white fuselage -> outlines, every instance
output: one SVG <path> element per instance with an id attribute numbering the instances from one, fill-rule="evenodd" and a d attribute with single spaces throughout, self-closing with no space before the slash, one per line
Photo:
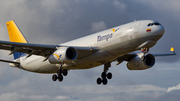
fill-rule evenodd
<path id="1" fill-rule="evenodd" d="M 123 55 L 127 53 L 135 51 L 145 47 L 149 48 L 155 45 L 157 41 L 161 38 L 164 33 L 164 27 L 161 25 L 154 25 L 148 26 L 149 23 L 153 23 L 156 21 L 148 20 L 140 20 L 142 21 L 137 21 L 126 24 L 116 27 L 103 31 L 84 37 L 74 40 L 60 45 L 70 46 L 73 47 L 77 46 L 94 47 L 98 47 L 100 50 L 90 55 L 74 61 L 63 64 L 63 68 L 66 69 L 86 69 L 94 67 L 110 62 L 118 57 Z M 45 57 L 41 56 L 33 55 L 27 58 L 26 57 L 26 56 L 20 58 L 15 61 L 20 61 L 20 65 L 18 68 L 33 72 L 42 73 L 55 73 L 59 67 L 61 65 L 59 64 L 51 64 L 48 60 L 44 61 Z M 77 53 L 80 54 L 82 53 Z"/>

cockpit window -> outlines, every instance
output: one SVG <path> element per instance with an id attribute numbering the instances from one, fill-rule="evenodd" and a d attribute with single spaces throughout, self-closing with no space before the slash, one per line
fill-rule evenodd
<path id="1" fill-rule="evenodd" d="M 146 26 L 151 26 L 151 23 L 150 23 Z"/>
<path id="2" fill-rule="evenodd" d="M 153 23 L 156 25 L 160 25 L 160 23 Z"/>
<path id="3" fill-rule="evenodd" d="M 162 25 L 160 23 L 156 22 L 152 23 L 149 23 L 147 26 L 159 25 Z"/>

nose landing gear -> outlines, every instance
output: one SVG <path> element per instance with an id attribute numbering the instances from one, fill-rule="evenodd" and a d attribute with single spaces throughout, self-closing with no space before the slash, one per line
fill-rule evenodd
<path id="1" fill-rule="evenodd" d="M 146 59 L 145 54 L 149 52 L 149 48 L 144 48 L 146 47 L 142 48 L 141 49 L 142 53 L 143 51 L 143 55 L 142 60 L 145 61 Z"/>
<path id="2" fill-rule="evenodd" d="M 149 52 L 149 48 L 144 48 L 146 47 L 142 48 L 141 47 L 141 51 L 144 53 L 145 53 Z"/>

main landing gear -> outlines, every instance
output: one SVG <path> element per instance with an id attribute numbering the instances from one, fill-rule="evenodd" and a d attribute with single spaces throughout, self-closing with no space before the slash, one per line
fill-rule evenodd
<path id="1" fill-rule="evenodd" d="M 52 77 L 52 80 L 55 81 L 58 79 L 60 83 L 61 82 L 63 81 L 63 76 L 67 76 L 68 72 L 67 69 L 62 69 L 62 64 L 59 69 L 57 71 L 57 76 L 55 73 Z"/>
<path id="2" fill-rule="evenodd" d="M 100 77 L 98 78 L 97 79 L 97 83 L 99 86 L 102 82 L 105 86 L 108 82 L 108 79 L 111 79 L 112 77 L 112 73 L 111 72 L 107 73 L 107 72 L 109 69 L 110 66 L 111 68 L 111 63 L 106 63 L 108 64 L 104 64 L 104 70 L 101 75 L 101 79 Z"/>

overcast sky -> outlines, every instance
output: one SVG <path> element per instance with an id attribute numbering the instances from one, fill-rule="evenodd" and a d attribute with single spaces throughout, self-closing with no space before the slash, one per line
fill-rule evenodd
<path id="1" fill-rule="evenodd" d="M 150 49 L 150 53 L 167 53 L 172 46 L 175 47 L 176 53 L 179 54 L 180 50 L 179 44 L 180 32 L 180 0 L 1 0 L 0 7 L 0 40 L 9 40 L 6 26 L 6 22 L 14 19 L 16 23 L 30 43 L 51 44 L 59 44 L 109 28 L 137 20 L 155 20 L 161 23 L 165 28 L 165 34 L 154 47 Z M 9 101 L 68 101 L 124 101 L 137 101 L 141 100 L 152 101 L 176 101 L 180 100 L 180 59 L 180 55 L 167 57 L 157 57 L 155 66 L 150 69 L 141 71 L 131 71 L 127 69 L 125 62 L 117 66 L 113 63 L 109 71 L 113 73 L 113 77 L 106 86 L 96 84 L 96 80 L 100 75 L 104 66 L 100 66 L 92 69 L 84 70 L 71 70 L 62 83 L 51 81 L 52 74 L 41 74 L 33 73 L 11 67 L 6 63 L 0 63 L 0 100 Z M 1 59 L 6 59 L 13 60 L 12 56 L 8 56 L 9 52 L 4 51 L 0 51 Z"/>

